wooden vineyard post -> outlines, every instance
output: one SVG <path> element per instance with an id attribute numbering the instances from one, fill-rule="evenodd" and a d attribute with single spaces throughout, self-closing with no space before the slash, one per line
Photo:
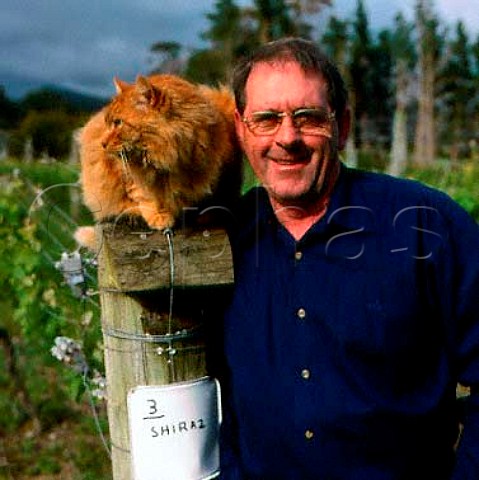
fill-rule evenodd
<path id="1" fill-rule="evenodd" d="M 162 232 L 125 224 L 103 223 L 97 227 L 98 249 L 98 277 L 100 292 L 105 365 L 108 390 L 108 416 L 112 455 L 113 480 L 131 480 L 132 474 L 127 405 L 127 395 L 132 388 L 142 385 L 164 385 L 206 376 L 204 324 L 204 313 L 233 282 L 232 256 L 226 232 L 220 228 L 193 227 L 176 230 L 170 238 Z"/>

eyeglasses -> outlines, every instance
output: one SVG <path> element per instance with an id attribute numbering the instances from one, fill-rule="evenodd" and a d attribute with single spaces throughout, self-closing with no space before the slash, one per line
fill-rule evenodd
<path id="1" fill-rule="evenodd" d="M 327 112 L 326 110 L 317 108 L 300 108 L 292 112 L 260 111 L 252 113 L 250 118 L 243 117 L 242 120 L 253 134 L 257 136 L 271 136 L 276 134 L 279 129 L 284 117 L 291 117 L 294 128 L 303 134 L 308 135 L 317 135 L 330 137 L 332 133 L 331 128 L 331 123 L 335 118 L 335 112 Z"/>

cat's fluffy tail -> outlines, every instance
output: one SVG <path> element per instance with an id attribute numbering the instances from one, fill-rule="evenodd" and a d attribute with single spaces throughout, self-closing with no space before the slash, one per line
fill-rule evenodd
<path id="1" fill-rule="evenodd" d="M 77 228 L 74 234 L 74 238 L 79 245 L 87 248 L 93 251 L 96 251 L 97 247 L 96 234 L 94 226 L 85 226 Z"/>

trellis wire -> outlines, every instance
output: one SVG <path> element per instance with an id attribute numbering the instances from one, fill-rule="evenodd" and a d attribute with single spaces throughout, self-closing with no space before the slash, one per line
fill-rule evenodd
<path id="1" fill-rule="evenodd" d="M 25 177 L 21 175 L 21 180 L 28 189 L 31 195 L 35 195 L 33 202 L 28 206 L 22 198 L 18 199 L 27 209 L 30 220 L 34 211 L 39 211 L 39 207 L 48 205 L 49 209 L 49 213 L 53 211 L 57 215 L 68 225 L 70 229 L 76 229 L 79 225 L 72 217 L 57 205 L 49 203 L 44 194 L 50 190 L 57 187 L 79 187 L 78 183 L 66 183 L 54 185 L 38 192 L 33 183 Z M 86 365 L 81 374 L 83 384 L 88 397 L 88 401 L 95 425 L 103 446 L 109 457 L 111 458 L 111 450 L 106 439 L 101 427 L 97 408 L 96 407 L 93 394 L 88 379 L 89 369 Z M 37 221 L 35 224 L 54 246 L 62 252 L 68 252 L 68 248 L 64 244 L 56 235 L 41 222 Z M 56 262 L 53 257 L 46 249 L 42 248 L 40 252 L 41 257 L 50 265 L 54 267 Z M 82 296 L 82 301 L 87 302 L 98 309 L 100 308 L 98 303 L 93 300 L 90 295 Z M 96 279 L 92 276 L 84 268 L 83 273 L 86 279 L 96 283 Z M 57 312 L 49 311 L 50 316 L 58 317 Z M 49 221 L 58 221 L 49 217 Z M 65 226 L 57 223 L 56 226 Z"/>

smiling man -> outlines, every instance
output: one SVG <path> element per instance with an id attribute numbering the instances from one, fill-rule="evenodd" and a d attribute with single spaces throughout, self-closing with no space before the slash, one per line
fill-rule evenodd
<path id="1" fill-rule="evenodd" d="M 233 78 L 237 108 L 236 123 L 238 138 L 262 186 L 251 190 L 241 201 L 232 238 L 235 266 L 235 291 L 225 316 L 223 348 L 227 371 L 222 380 L 224 399 L 224 420 L 222 430 L 222 479 L 295 480 L 439 480 L 479 478 L 479 432 L 477 387 L 479 383 L 479 227 L 459 206 L 443 194 L 418 183 L 347 168 L 340 161 L 339 152 L 346 144 L 350 123 L 346 89 L 337 69 L 312 42 L 291 38 L 266 44 L 237 66 Z M 457 382 L 472 388 L 466 417 L 459 419 L 455 394 Z M 465 428 L 456 451 L 460 419 Z"/>
<path id="2" fill-rule="evenodd" d="M 314 72 L 305 71 L 298 63 L 291 61 L 277 63 L 259 62 L 250 70 L 244 90 L 244 96 L 247 101 L 244 106 L 239 102 L 236 118 L 237 134 L 254 171 L 267 190 L 274 210 L 296 239 L 300 238 L 310 226 L 324 214 L 331 191 L 339 172 L 338 150 L 343 148 L 349 131 L 349 111 L 346 107 L 346 94 L 341 84 L 336 95 L 339 110 L 336 122 L 336 112 L 330 105 L 330 89 L 326 79 Z M 331 65 L 329 70 L 332 76 L 338 75 Z"/>

